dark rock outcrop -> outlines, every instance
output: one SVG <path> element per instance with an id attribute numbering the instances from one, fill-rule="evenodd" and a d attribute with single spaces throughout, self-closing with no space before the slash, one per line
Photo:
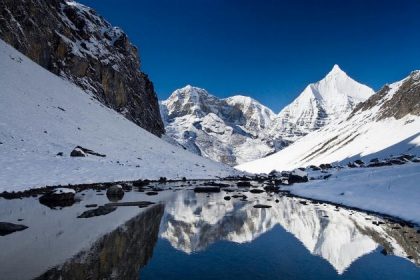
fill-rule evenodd
<path id="1" fill-rule="evenodd" d="M 106 215 L 116 210 L 117 208 L 117 207 L 105 205 L 106 206 L 100 206 L 97 208 L 90 210 L 84 211 L 80 216 L 79 214 L 78 218 L 91 218 L 93 217 Z"/>
<path id="2" fill-rule="evenodd" d="M 70 154 L 71 157 L 84 157 L 88 154 L 101 157 L 106 157 L 106 155 L 98 153 L 92 150 L 85 148 L 84 148 L 80 146 L 76 146 L 72 151 Z"/>
<path id="3" fill-rule="evenodd" d="M 194 190 L 195 193 L 211 193 L 220 192 L 221 188 L 217 186 L 202 186 L 198 187 L 195 187 Z"/>
<path id="4" fill-rule="evenodd" d="M 377 119 L 380 120 L 391 117 L 398 119 L 400 119 L 409 114 L 419 116 L 420 114 L 420 71 L 414 71 L 405 79 L 401 83 L 401 84 L 394 94 L 391 88 L 388 84 L 364 102 L 358 104 L 350 115 L 349 119 L 355 115 L 360 111 L 365 111 L 379 105 L 379 110 L 377 115 Z M 388 94 L 392 94 L 391 98 L 386 98 Z"/>
<path id="5" fill-rule="evenodd" d="M 121 185 L 113 185 L 108 188 L 106 194 L 109 200 L 113 202 L 116 202 L 120 200 L 124 197 L 124 193 L 123 188 Z"/>
<path id="6" fill-rule="evenodd" d="M 160 116 L 158 102 L 153 85 L 146 74 L 140 71 L 140 64 L 137 48 L 131 44 L 126 34 L 120 29 L 111 25 L 93 10 L 83 5 L 68 1 L 60 0 L 0 0 L 0 38 L 2 39 L 46 69 L 71 81 L 92 94 L 105 105 L 121 113 L 128 119 L 147 130 L 159 136 L 164 133 L 164 127 Z"/>
<path id="7" fill-rule="evenodd" d="M 51 191 L 47 193 L 39 198 L 39 202 L 44 205 L 45 205 L 50 208 L 53 209 L 57 207 L 65 207 L 72 206 L 75 202 L 75 192 L 71 189 L 59 188 Z"/>
<path id="8" fill-rule="evenodd" d="M 5 222 L 0 222 L 0 236 L 4 236 L 15 232 L 17 231 L 21 231 L 27 229 L 28 227 L 24 225 L 16 224 Z"/>

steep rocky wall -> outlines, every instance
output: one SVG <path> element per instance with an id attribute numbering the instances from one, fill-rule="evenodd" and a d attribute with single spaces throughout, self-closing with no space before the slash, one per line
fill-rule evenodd
<path id="1" fill-rule="evenodd" d="M 160 116 L 158 102 L 153 85 L 146 74 L 140 71 L 140 64 L 137 48 L 131 44 L 127 36 L 121 29 L 112 26 L 92 9 L 72 1 L 58 0 L 0 0 L 0 38 L 8 43 L 43 67 L 56 74 L 68 79 L 92 94 L 105 105 L 121 113 L 126 117 L 145 129 L 159 136 L 164 132 L 164 126 Z"/>

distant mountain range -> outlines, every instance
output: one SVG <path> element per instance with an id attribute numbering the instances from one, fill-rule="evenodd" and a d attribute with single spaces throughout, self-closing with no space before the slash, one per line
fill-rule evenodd
<path id="1" fill-rule="evenodd" d="M 368 87 L 353 80 L 335 64 L 331 71 L 319 82 L 308 85 L 300 95 L 277 115 L 268 108 L 252 98 L 238 95 L 224 99 L 220 99 L 210 94 L 206 90 L 191 86 L 187 86 L 173 92 L 167 100 L 161 102 L 161 113 L 165 126 L 167 135 L 172 138 L 189 151 L 230 165 L 236 165 L 264 157 L 280 150 L 304 136 L 329 124 L 334 120 L 350 114 L 357 104 L 364 101 L 374 94 L 373 90 Z"/>

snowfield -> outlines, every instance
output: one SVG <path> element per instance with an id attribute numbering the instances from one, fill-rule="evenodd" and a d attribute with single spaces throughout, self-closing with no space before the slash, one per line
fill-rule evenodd
<path id="1" fill-rule="evenodd" d="M 156 179 L 162 176 L 175 179 L 186 178 L 213 178 L 217 176 L 226 176 L 238 173 L 233 168 L 202 158 L 170 144 L 144 130 L 114 111 L 102 105 L 91 96 L 73 84 L 54 75 L 33 62 L 4 42 L 0 40 L 0 83 L 1 87 L 0 102 L 0 191 L 14 191 L 35 187 L 41 187 L 47 185 L 72 184 L 138 179 L 143 178 Z M 90 155 L 83 157 L 70 157 L 70 153 L 77 145 L 107 156 L 101 157 Z M 57 153 L 64 153 L 59 157 Z"/>
<path id="2" fill-rule="evenodd" d="M 292 194 L 298 195 L 304 197 L 332 202 L 389 215 L 420 224 L 420 163 L 409 163 L 404 165 L 373 168 L 355 168 L 351 169 L 347 168 L 336 171 L 328 180 L 317 180 L 302 184 L 295 184 L 284 188 L 290 190 Z"/>
<path id="3" fill-rule="evenodd" d="M 414 71 L 407 78 L 385 87 L 364 103 L 361 103 L 361 109 L 351 114 L 345 114 L 334 122 L 305 136 L 284 149 L 268 157 L 237 166 L 239 170 L 255 173 L 268 173 L 274 170 L 290 170 L 300 167 L 338 162 L 346 164 L 348 161 L 358 159 L 369 160 L 373 158 L 382 158 L 405 153 L 420 154 L 420 116 L 408 113 L 402 117 L 392 117 L 380 118 L 386 111 L 395 110 L 397 115 L 402 109 L 398 107 L 401 101 L 396 100 L 391 105 L 387 102 L 396 96 L 401 100 L 405 95 L 414 98 L 409 102 L 418 102 L 416 93 L 420 84 L 420 71 Z M 406 88 L 413 88 L 412 92 Z"/>

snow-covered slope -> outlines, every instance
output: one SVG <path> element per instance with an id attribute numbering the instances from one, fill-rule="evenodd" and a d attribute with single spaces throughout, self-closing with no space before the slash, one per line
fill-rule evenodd
<path id="1" fill-rule="evenodd" d="M 400 81 L 384 87 L 365 102 L 359 104 L 350 115 L 340 118 L 329 125 L 302 138 L 274 155 L 238 166 L 238 169 L 258 173 L 263 172 L 267 173 L 273 170 L 290 170 L 300 166 L 317 165 L 324 163 L 347 161 L 351 159 L 362 158 L 369 159 L 377 157 L 387 157 L 392 154 L 411 153 L 418 154 L 420 150 L 420 71 L 414 71 L 406 78 Z"/>
<path id="2" fill-rule="evenodd" d="M 408 163 L 404 165 L 389 166 L 374 168 L 347 168 L 335 170 L 332 175 L 328 180 L 316 180 L 303 184 L 292 185 L 284 188 L 289 190 L 294 194 L 302 196 L 336 203 L 389 215 L 420 224 L 420 211 L 419 207 L 420 195 L 420 163 Z"/>
<path id="3" fill-rule="evenodd" d="M 334 120 L 350 113 L 357 104 L 369 98 L 374 92 L 372 89 L 351 79 L 347 74 L 340 69 L 338 65 L 334 65 L 333 69 L 319 82 L 308 85 L 302 93 L 290 104 L 281 111 L 273 123 L 274 124 L 269 133 L 273 139 L 280 138 L 291 143 L 305 135 L 330 123 Z"/>
<path id="4" fill-rule="evenodd" d="M 33 62 L 2 41 L 0 41 L 0 83 L 1 87 L 0 102 L 0 191 L 59 184 L 97 182 L 146 178 L 156 178 L 163 176 L 171 178 L 190 177 L 198 178 L 228 175 L 234 172 L 231 168 L 195 155 L 174 146 L 147 132 L 111 109 L 107 108 L 79 88 L 69 82 L 50 73 Z M 90 155 L 83 158 L 70 157 L 70 152 L 78 145 L 93 150 L 98 153 L 105 154 L 104 158 Z M 63 156 L 55 156 L 62 151 Z"/>
<path id="5" fill-rule="evenodd" d="M 206 90 L 188 85 L 173 92 L 169 98 L 161 103 L 161 112 L 166 128 L 166 134 L 172 138 L 192 152 L 217 161 L 233 165 L 262 157 L 273 151 L 273 143 L 266 138 L 265 131 L 270 127 L 275 115 L 271 110 L 249 97 L 241 96 L 235 96 L 225 99 L 220 99 L 210 94 Z"/>

